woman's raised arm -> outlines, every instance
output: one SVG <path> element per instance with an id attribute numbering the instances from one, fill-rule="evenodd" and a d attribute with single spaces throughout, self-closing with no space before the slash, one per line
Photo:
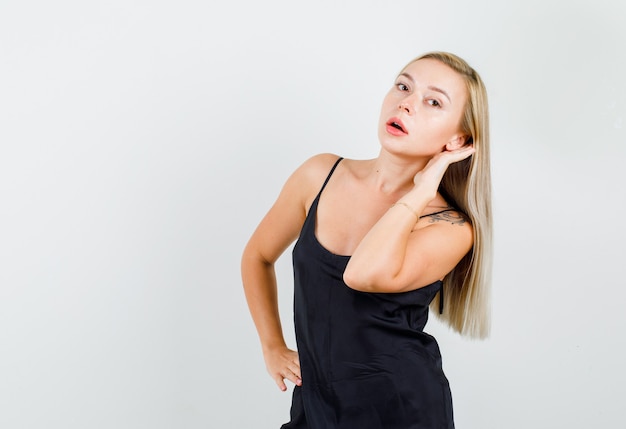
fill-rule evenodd
<path id="1" fill-rule="evenodd" d="M 474 150 L 471 144 L 456 150 L 443 152 L 432 158 L 422 171 L 415 176 L 414 182 L 415 186 L 384 214 L 359 243 L 346 267 L 344 274 L 344 282 L 353 289 L 366 292 L 402 292 L 426 286 L 442 278 L 451 271 L 471 248 L 473 241 L 473 233 L 471 225 L 462 214 L 456 214 L 450 217 L 430 223 L 424 219 L 422 226 L 416 226 L 427 205 L 435 198 L 439 184 L 448 166 L 472 155 Z"/>

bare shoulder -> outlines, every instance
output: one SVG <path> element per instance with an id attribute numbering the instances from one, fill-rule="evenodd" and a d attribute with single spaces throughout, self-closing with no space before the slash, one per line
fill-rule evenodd
<path id="1" fill-rule="evenodd" d="M 314 181 L 321 176 L 325 178 L 334 164 L 336 163 L 340 156 L 330 153 L 321 153 L 313 156 L 309 158 L 298 168 L 297 172 Z"/>
<path id="2" fill-rule="evenodd" d="M 287 180 L 273 205 L 261 221 L 251 238 L 247 246 L 249 254 L 256 255 L 264 261 L 273 263 L 297 237 L 306 218 L 307 211 L 318 192 L 320 187 L 333 165 L 339 157 L 331 154 L 322 154 L 311 157 L 301 164 L 290 176 Z"/>
<path id="3" fill-rule="evenodd" d="M 288 180 L 289 185 L 303 191 L 312 199 L 311 195 L 316 194 L 333 166 L 340 157 L 331 153 L 322 153 L 311 157 L 304 161 L 294 172 Z"/>

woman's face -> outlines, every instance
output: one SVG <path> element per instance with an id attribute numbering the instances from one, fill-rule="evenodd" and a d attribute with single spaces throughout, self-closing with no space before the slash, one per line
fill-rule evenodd
<path id="1" fill-rule="evenodd" d="M 467 99 L 467 90 L 463 78 L 456 72 L 444 64 L 434 59 L 421 59 L 409 64 L 397 78 L 394 85 L 384 99 L 379 122 L 379 139 L 384 148 L 393 153 L 415 156 L 432 156 L 446 149 L 452 150 L 463 145 L 466 137 L 460 127 Z"/>

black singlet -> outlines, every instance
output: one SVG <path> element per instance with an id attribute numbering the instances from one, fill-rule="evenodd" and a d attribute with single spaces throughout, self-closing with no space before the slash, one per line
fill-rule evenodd
<path id="1" fill-rule="evenodd" d="M 364 293 L 349 288 L 341 279 L 349 258 L 331 253 L 318 242 L 315 233 L 316 212 L 320 196 L 341 158 L 331 171 L 310 208 L 298 240 L 293 249 L 294 283 L 294 312 L 296 335 L 303 385 L 294 389 L 289 423 L 283 425 L 281 429 L 454 429 L 451 395 L 448 382 L 443 372 L 439 348 L 435 339 L 422 331 L 428 319 L 428 306 L 441 287 L 440 281 L 412 291 L 401 293 Z"/>

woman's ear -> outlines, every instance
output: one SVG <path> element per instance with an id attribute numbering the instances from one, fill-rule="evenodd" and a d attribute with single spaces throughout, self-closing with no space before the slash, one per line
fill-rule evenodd
<path id="1" fill-rule="evenodd" d="M 468 140 L 468 136 L 467 136 L 463 134 L 456 134 L 446 145 L 446 150 L 448 151 L 452 151 L 460 148 L 463 147 Z"/>

